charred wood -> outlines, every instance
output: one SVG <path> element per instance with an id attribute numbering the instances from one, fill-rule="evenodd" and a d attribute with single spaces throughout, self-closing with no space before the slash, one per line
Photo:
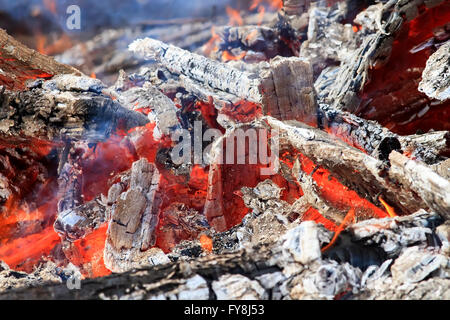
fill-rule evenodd
<path id="1" fill-rule="evenodd" d="M 119 123 L 124 126 L 125 130 L 144 125 L 149 121 L 144 115 L 125 108 L 106 95 L 102 94 L 103 84 L 99 81 L 91 78 L 68 75 L 62 75 L 46 82 L 38 81 L 28 90 L 22 92 L 2 91 L 1 96 L 0 131 L 3 135 L 37 137 L 50 140 L 62 140 L 67 139 L 84 140 L 94 142 L 103 140 L 119 127 Z"/>
<path id="2" fill-rule="evenodd" d="M 3 86 L 10 90 L 24 90 L 26 80 L 41 78 L 50 78 L 55 75 L 64 74 L 71 74 L 81 76 L 81 72 L 71 66 L 59 63 L 52 58 L 41 54 L 29 48 L 17 41 L 12 37 L 7 34 L 5 30 L 0 29 L 0 86 Z"/>

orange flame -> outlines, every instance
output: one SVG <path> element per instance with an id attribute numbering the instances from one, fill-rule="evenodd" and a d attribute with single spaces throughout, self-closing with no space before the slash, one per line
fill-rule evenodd
<path id="1" fill-rule="evenodd" d="M 338 237 L 341 232 L 350 224 L 355 220 L 355 212 L 353 208 L 351 209 L 350 209 L 342 222 L 337 229 L 332 239 L 329 244 L 328 244 L 320 250 L 323 252 L 325 252 L 327 250 L 334 244 Z"/>
<path id="2" fill-rule="evenodd" d="M 244 25 L 243 20 L 238 10 L 234 9 L 229 6 L 227 6 L 226 9 L 227 14 L 229 17 L 229 25 L 236 26 L 240 26 Z"/>
<path id="3" fill-rule="evenodd" d="M 256 25 L 260 26 L 262 23 L 264 18 L 265 12 L 265 8 L 264 6 L 260 6 L 258 9 L 258 24 Z"/>
<path id="4" fill-rule="evenodd" d="M 48 38 L 44 35 L 38 32 L 36 36 L 36 50 L 42 54 L 49 55 L 53 55 L 61 53 L 65 51 L 73 46 L 72 40 L 70 38 L 67 34 L 62 34 L 60 38 L 51 44 L 47 44 Z"/>
<path id="5" fill-rule="evenodd" d="M 204 46 L 204 47 L 203 51 L 206 56 L 208 56 L 212 53 L 210 52 L 216 52 L 218 49 L 217 45 L 216 47 L 216 43 L 220 38 L 220 37 L 216 32 L 214 26 L 212 26 L 211 29 L 211 33 L 212 35 L 210 39 Z"/>
<path id="6" fill-rule="evenodd" d="M 395 213 L 395 209 L 391 206 L 387 204 L 381 196 L 379 196 L 378 200 L 382 203 L 385 208 L 387 212 L 390 217 L 395 217 L 398 215 Z"/>

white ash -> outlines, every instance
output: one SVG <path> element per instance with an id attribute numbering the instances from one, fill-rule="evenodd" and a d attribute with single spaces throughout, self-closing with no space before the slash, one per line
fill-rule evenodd
<path id="1" fill-rule="evenodd" d="M 437 277 L 450 279 L 450 260 L 448 257 L 430 250 L 420 248 L 416 246 L 406 249 L 395 261 L 391 268 L 393 281 L 399 284 L 419 282 L 434 273 Z"/>
<path id="2" fill-rule="evenodd" d="M 7 264 L 0 260 L 0 292 L 12 289 L 34 287 L 51 284 L 64 283 L 72 276 L 77 276 L 81 278 L 81 274 L 77 267 L 70 263 L 65 267 L 58 267 L 54 262 L 48 261 L 36 267 L 32 273 L 28 273 L 11 269 Z"/>
<path id="3" fill-rule="evenodd" d="M 67 74 L 62 75 L 58 75 L 47 81 L 43 82 L 43 88 L 52 91 L 56 90 L 59 91 L 69 91 L 94 92 L 99 93 L 107 87 L 100 80 L 85 76 L 78 76 Z"/>
<path id="4" fill-rule="evenodd" d="M 216 281 L 212 282 L 212 288 L 218 300 L 264 300 L 268 298 L 267 293 L 261 285 L 256 281 L 248 278 L 242 275 L 237 274 L 235 275 L 226 275 L 222 276 Z"/>

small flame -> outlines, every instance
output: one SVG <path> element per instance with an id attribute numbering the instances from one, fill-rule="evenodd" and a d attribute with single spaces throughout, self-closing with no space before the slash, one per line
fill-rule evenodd
<path id="1" fill-rule="evenodd" d="M 91 78 L 96 79 L 97 77 L 95 72 L 92 72 L 90 76 Z"/>
<path id="2" fill-rule="evenodd" d="M 265 7 L 263 6 L 259 6 L 258 11 L 258 24 L 256 25 L 261 26 L 262 23 L 264 18 L 265 12 Z"/>
<path id="3" fill-rule="evenodd" d="M 43 0 L 44 7 L 54 15 L 56 16 L 57 15 L 57 11 L 56 2 L 55 0 Z"/>
<path id="4" fill-rule="evenodd" d="M 36 37 L 36 50 L 42 54 L 49 55 L 55 55 L 63 52 L 72 47 L 73 45 L 72 41 L 68 35 L 64 33 L 59 39 L 50 44 L 47 44 L 48 38 L 44 35 L 38 31 Z"/>
<path id="5" fill-rule="evenodd" d="M 234 26 L 242 26 L 244 23 L 242 18 L 238 10 L 234 9 L 229 6 L 227 6 L 226 9 L 227 14 L 229 17 L 229 25 Z"/>
<path id="6" fill-rule="evenodd" d="M 212 53 L 210 52 L 217 52 L 218 50 L 216 43 L 220 38 L 220 36 L 216 33 L 215 28 L 213 25 L 211 28 L 211 35 L 212 35 L 209 41 L 204 45 L 203 52 L 206 56 L 208 56 Z"/>
<path id="7" fill-rule="evenodd" d="M 355 221 L 355 212 L 353 208 L 351 209 L 350 209 L 342 222 L 337 229 L 332 239 L 329 244 L 328 244 L 320 250 L 323 252 L 325 252 L 327 250 L 334 244 L 338 237 L 341 232 L 350 224 Z"/>
<path id="8" fill-rule="evenodd" d="M 395 217 L 398 215 L 395 213 L 395 209 L 391 206 L 387 204 L 381 196 L 379 196 L 378 200 L 382 203 L 385 208 L 387 212 L 390 217 Z"/>

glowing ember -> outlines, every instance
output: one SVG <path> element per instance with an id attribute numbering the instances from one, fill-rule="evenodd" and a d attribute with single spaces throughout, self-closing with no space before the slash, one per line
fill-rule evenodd
<path id="1" fill-rule="evenodd" d="M 213 246 L 213 242 L 211 238 L 206 235 L 202 234 L 199 239 L 201 246 L 205 251 L 212 252 Z"/>
<path id="2" fill-rule="evenodd" d="M 247 52 L 245 51 L 236 56 L 235 56 L 228 51 L 226 49 L 222 54 L 222 61 L 225 62 L 231 61 L 234 60 L 234 61 L 241 60 L 246 56 Z"/>

